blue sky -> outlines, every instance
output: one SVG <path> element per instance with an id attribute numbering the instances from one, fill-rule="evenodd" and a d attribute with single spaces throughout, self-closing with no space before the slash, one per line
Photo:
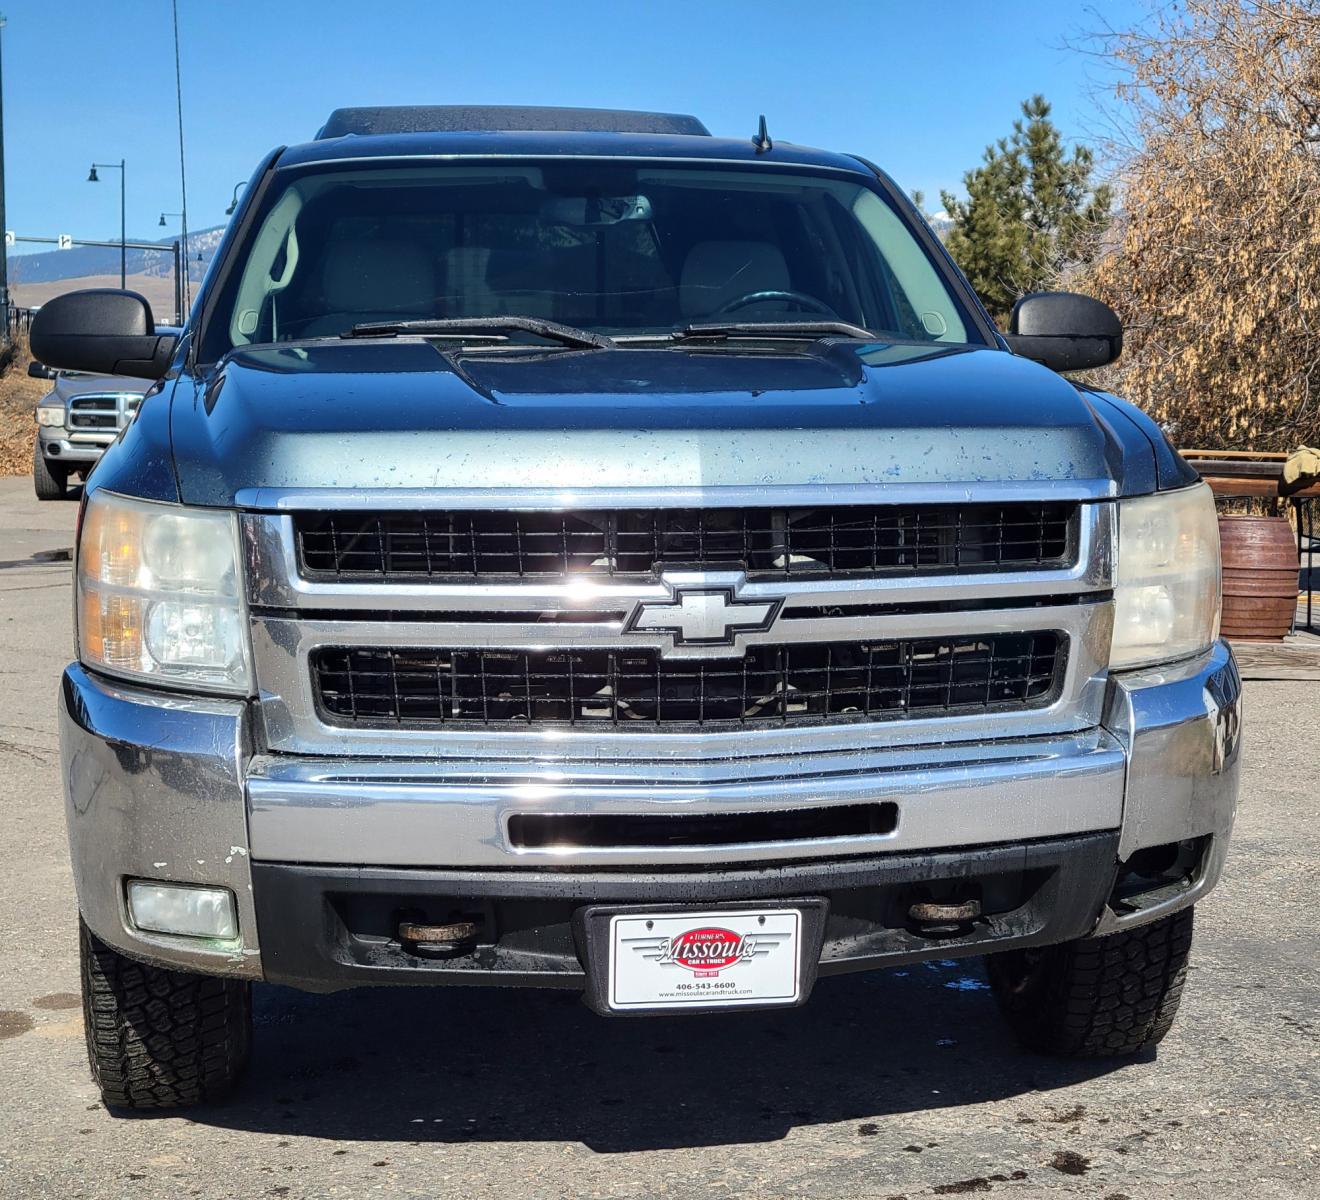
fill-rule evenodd
<path id="1" fill-rule="evenodd" d="M 1095 65 L 1063 44 L 1106 22 L 1120 26 L 1141 20 L 1141 0 L 915 4 L 876 0 L 726 0 L 558 0 L 433 0 L 429 3 L 346 0 L 180 0 L 190 226 L 220 224 L 234 185 L 271 146 L 308 139 L 333 107 L 358 103 L 535 103 L 693 111 L 717 134 L 750 136 L 763 110 L 775 137 L 862 154 L 884 166 L 906 188 L 922 188 L 935 209 L 940 187 L 955 187 L 989 141 L 1007 132 L 1021 99 L 1044 92 L 1067 138 L 1078 139 L 1100 126 L 1094 101 Z M 86 182 L 89 162 L 128 160 L 128 236 L 157 239 L 159 213 L 180 208 L 169 0 L 9 0 L 3 37 L 8 228 L 22 234 L 117 239 L 119 219 L 117 174 L 97 186 Z"/>

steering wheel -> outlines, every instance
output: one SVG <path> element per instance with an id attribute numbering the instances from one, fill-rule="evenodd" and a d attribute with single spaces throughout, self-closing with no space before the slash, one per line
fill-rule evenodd
<path id="1" fill-rule="evenodd" d="M 780 301 L 790 303 L 808 311 L 838 319 L 838 314 L 828 305 L 816 297 L 794 290 L 767 289 L 749 292 L 734 298 L 720 306 L 710 315 L 716 317 L 731 314 L 757 303 L 771 301 Z"/>

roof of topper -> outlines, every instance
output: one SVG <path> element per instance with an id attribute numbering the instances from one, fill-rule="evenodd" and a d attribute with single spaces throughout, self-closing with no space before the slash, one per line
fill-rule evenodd
<path id="1" fill-rule="evenodd" d="M 563 107 L 442 105 L 438 106 L 380 106 L 339 108 L 333 111 L 316 136 L 318 141 L 350 135 L 364 136 L 429 132 L 473 132 L 540 131 L 631 133 L 709 136 L 709 130 L 696 118 L 690 115 L 636 111 Z"/>

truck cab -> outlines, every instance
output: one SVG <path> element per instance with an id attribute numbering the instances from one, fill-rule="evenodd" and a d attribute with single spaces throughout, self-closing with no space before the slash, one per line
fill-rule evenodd
<path id="1" fill-rule="evenodd" d="M 319 992 L 365 985 L 495 985 L 573 989 L 604 1018 L 797 1006 L 839 973 L 983 955 L 994 994 L 1026 1047 L 1079 1057 L 1134 1054 L 1159 1042 L 1174 1019 L 1190 949 L 1193 907 L 1218 881 L 1236 806 L 1242 688 L 1219 624 L 1218 532 L 1209 491 L 1141 411 L 1076 376 L 1121 352 L 1122 328 L 1099 301 L 1058 293 L 1025 296 L 1002 334 L 902 190 L 867 160 L 756 137 L 715 138 L 693 117 L 583 109 L 339 109 L 314 141 L 274 151 L 258 166 L 180 335 L 157 332 L 142 298 L 107 290 L 47 303 L 31 329 L 33 353 L 55 368 L 126 373 L 154 384 L 87 484 L 76 559 L 77 656 L 60 681 L 63 775 L 80 918 L 91 1064 L 107 1105 L 158 1108 L 218 1098 L 237 1081 L 250 1054 L 250 986 L 264 980 Z"/>

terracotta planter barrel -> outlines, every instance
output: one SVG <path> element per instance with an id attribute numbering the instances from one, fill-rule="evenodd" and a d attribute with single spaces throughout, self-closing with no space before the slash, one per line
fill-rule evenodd
<path id="1" fill-rule="evenodd" d="M 1299 584 L 1299 570 L 1295 536 L 1287 518 L 1238 515 L 1220 515 L 1219 520 L 1223 569 L 1223 636 L 1234 639 L 1280 641 L 1290 631 L 1295 615 Z"/>

